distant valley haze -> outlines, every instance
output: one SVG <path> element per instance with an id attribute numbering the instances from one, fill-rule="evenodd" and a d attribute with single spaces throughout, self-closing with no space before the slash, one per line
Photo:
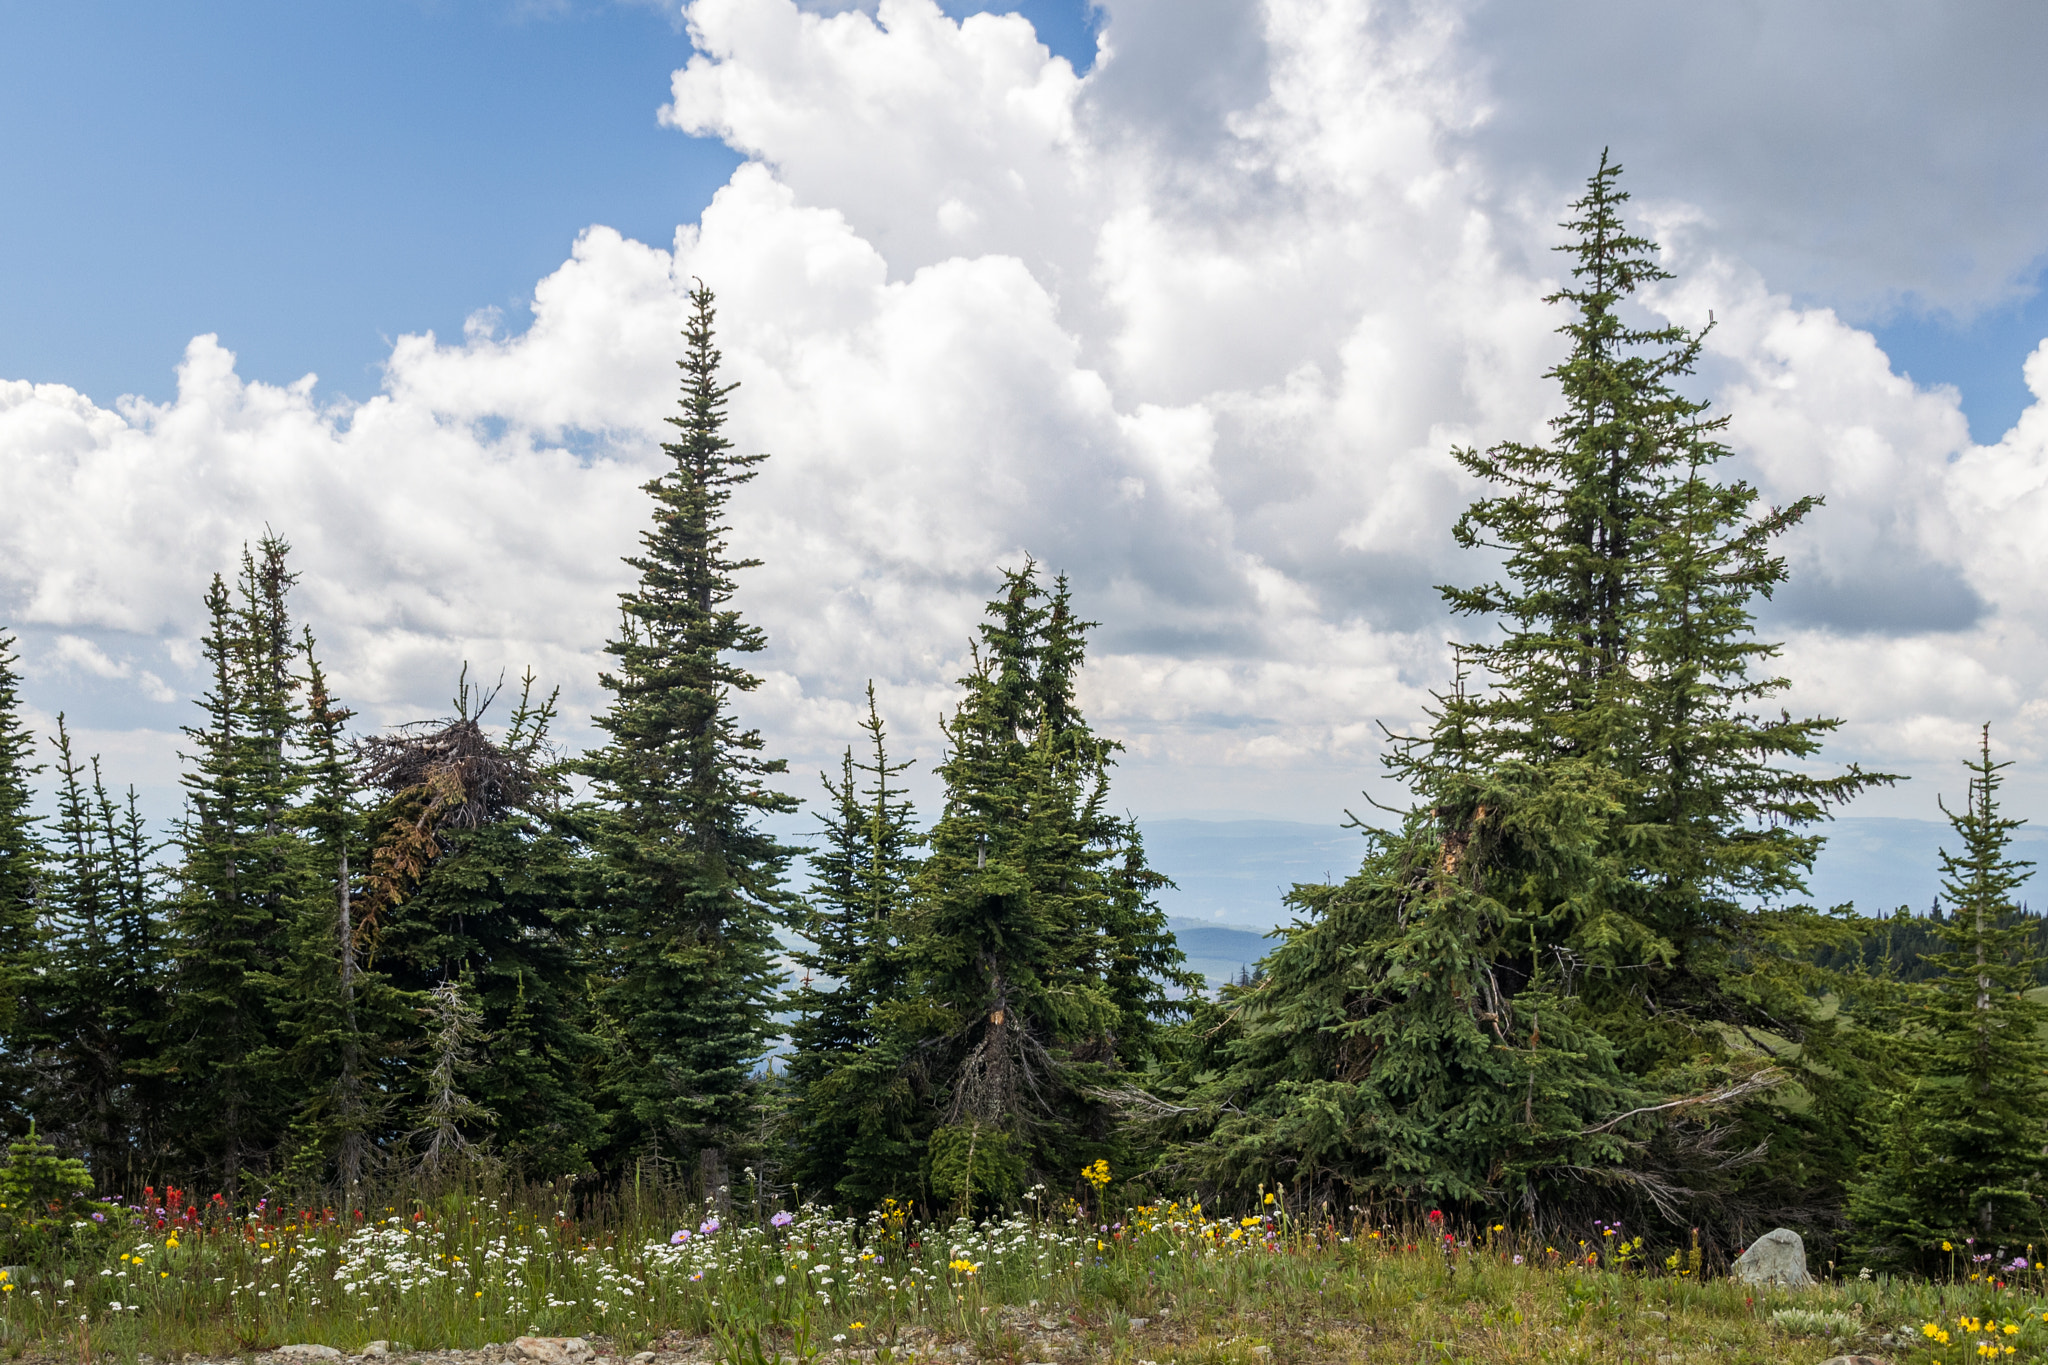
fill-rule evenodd
<path id="1" fill-rule="evenodd" d="M 1265 935 L 1293 918 L 1283 898 L 1293 885 L 1344 880 L 1358 869 L 1364 846 L 1358 829 L 1278 820 L 1171 818 L 1141 821 L 1152 865 L 1176 883 L 1157 898 L 1192 968 L 1217 986 L 1258 961 L 1273 945 Z M 1824 909 L 1851 902 L 1861 916 L 1888 915 L 1901 906 L 1924 916 L 1939 894 L 1939 848 L 1960 849 L 1955 833 L 1944 822 L 1886 817 L 1845 817 L 1821 827 L 1829 840 L 1809 882 L 1811 903 Z M 2048 829 L 2026 826 L 2014 835 L 2014 855 L 2048 866 Z M 2023 885 L 2017 899 L 2036 908 L 2048 903 L 2048 881 Z"/>

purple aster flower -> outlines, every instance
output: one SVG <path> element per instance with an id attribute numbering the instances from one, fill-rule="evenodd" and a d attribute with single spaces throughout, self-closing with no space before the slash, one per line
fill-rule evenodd
<path id="1" fill-rule="evenodd" d="M 702 1222 L 698 1231 L 702 1234 L 707 1235 L 714 1234 L 720 1230 L 720 1221 L 715 1217 L 711 1217 Z"/>
<path id="2" fill-rule="evenodd" d="M 687 1229 L 676 1230 L 670 1240 L 672 1245 L 680 1245 L 686 1242 L 690 1238 L 691 1234 Z"/>
<path id="3" fill-rule="evenodd" d="M 787 1211 L 780 1211 L 773 1215 L 770 1221 L 772 1226 L 779 1228 L 790 1226 L 794 1221 L 794 1215 Z"/>

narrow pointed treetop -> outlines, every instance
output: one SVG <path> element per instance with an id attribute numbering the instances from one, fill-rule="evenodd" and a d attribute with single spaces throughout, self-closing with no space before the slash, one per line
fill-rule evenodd
<path id="1" fill-rule="evenodd" d="M 671 463 L 643 487 L 654 503 L 640 554 L 627 559 L 639 581 L 621 596 L 622 630 L 606 648 L 616 666 L 600 677 L 614 701 L 596 720 L 610 740 L 580 763 L 604 805 L 594 838 L 602 863 L 602 917 L 612 956 L 604 1005 L 623 1041 L 611 1079 L 617 1148 L 690 1155 L 725 1145 L 745 1119 L 748 1076 L 773 1034 L 775 925 L 790 912 L 781 877 L 792 852 L 759 827 L 762 817 L 795 809 L 796 800 L 768 785 L 787 765 L 762 756 L 763 740 L 732 713 L 732 697 L 760 686 L 739 658 L 764 649 L 764 634 L 733 606 L 737 573 L 760 562 L 731 553 L 726 510 L 735 491 L 754 476 L 765 455 L 737 453 L 724 433 L 731 384 L 720 380 L 712 293 L 700 284 L 691 296 L 677 439 L 662 446 Z"/>

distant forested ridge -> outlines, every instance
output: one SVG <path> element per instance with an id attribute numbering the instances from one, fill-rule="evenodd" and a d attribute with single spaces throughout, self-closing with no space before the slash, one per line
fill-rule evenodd
<path id="1" fill-rule="evenodd" d="M 1714 1249 L 1781 1222 L 1879 1264 L 1922 1269 L 1942 1238 L 2048 1244 L 2048 927 L 2018 897 L 2032 866 L 2015 857 L 1990 730 L 1965 762 L 1933 913 L 1872 919 L 1810 906 L 1805 883 L 1833 815 L 1891 775 L 1826 762 L 1837 719 L 1786 712 L 1775 644 L 1757 637 L 1752 613 L 1788 576 L 1778 539 L 1821 507 L 1817 496 L 1774 507 L 1724 470 L 1726 417 L 1686 394 L 1705 332 L 1638 325 L 1637 292 L 1667 278 L 1654 244 L 1628 230 L 1619 168 L 1603 158 L 1566 223 L 1556 410 L 1547 440 L 1454 451 L 1478 495 L 1449 532 L 1500 576 L 1442 592 L 1468 630 L 1423 726 L 1392 739 L 1384 762 L 1410 799 L 1360 824 L 1362 859 L 1285 894 L 1278 934 L 1248 953 L 1241 933 L 1194 929 L 1193 957 L 1233 978 L 1208 991 L 1159 908 L 1165 879 L 1111 790 L 1121 746 L 1080 705 L 1092 621 L 1068 580 L 1028 560 L 1003 568 L 945 718 L 937 808 L 915 811 L 871 687 L 861 728 L 818 788 L 794 776 L 744 718 L 765 636 L 743 609 L 748 557 L 727 516 L 766 456 L 732 447 L 711 292 L 698 286 L 682 345 L 682 394 L 604 664 L 598 747 L 571 754 L 554 739 L 554 691 L 530 674 L 508 689 L 453 677 L 447 713 L 367 734 L 331 686 L 285 538 L 267 533 L 203 586 L 205 687 L 182 734 L 184 812 L 158 832 L 58 718 L 49 736 L 26 731 L 13 641 L 0 642 L 0 1121 L 81 1158 L 104 1190 L 171 1182 L 245 1199 L 283 1190 L 349 1207 L 394 1184 L 506 1179 L 804 1195 L 860 1213 L 891 1199 L 965 1213 L 1110 1178 L 1225 1205 L 1280 1186 L 1307 1200 L 1552 1226 L 1591 1215 L 1696 1231 Z M 802 807 L 816 823 L 808 850 L 769 833 Z"/>

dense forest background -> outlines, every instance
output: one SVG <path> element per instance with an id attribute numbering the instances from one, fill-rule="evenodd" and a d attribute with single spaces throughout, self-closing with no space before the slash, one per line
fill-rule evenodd
<path id="1" fill-rule="evenodd" d="M 1701 334 L 1629 325 L 1628 296 L 1665 275 L 1623 221 L 1618 169 L 1604 162 L 1574 206 L 1552 439 L 1456 453 L 1482 491 L 1452 533 L 1502 567 L 1499 581 L 1443 591 L 1473 626 L 1424 733 L 1394 737 L 1387 762 L 1414 802 L 1376 815 L 1354 875 L 1294 890 L 1269 954 L 1216 991 L 1190 971 L 1164 915 L 1140 828 L 1110 798 L 1118 742 L 1092 728 L 1076 698 L 1090 627 L 1064 580 L 1027 561 L 1004 571 L 946 725 L 939 809 L 913 811 L 871 691 L 865 727 L 814 799 L 816 846 L 799 850 L 767 831 L 799 807 L 784 766 L 739 719 L 763 637 L 737 605 L 745 549 L 729 545 L 725 509 L 762 459 L 728 443 L 711 293 L 699 287 L 685 344 L 682 407 L 611 643 L 598 748 L 569 754 L 552 740 L 553 696 L 529 674 L 514 692 L 454 678 L 450 714 L 360 735 L 293 606 L 290 546 L 267 534 L 205 588 L 208 685 L 185 732 L 184 815 L 162 841 L 58 722 L 47 767 L 20 719 L 17 660 L 0 650 L 0 1123 L 82 1156 L 104 1190 L 173 1182 L 243 1199 L 286 1188 L 352 1206 L 393 1183 L 504 1178 L 801 1192 L 843 1206 L 999 1207 L 1104 1161 L 1136 1189 L 1234 1200 L 1279 1183 L 1313 1198 L 1554 1224 L 1566 1208 L 1698 1230 L 1716 1248 L 1782 1222 L 1883 1265 L 1923 1266 L 1944 1236 L 2015 1246 L 2047 1238 L 2048 926 L 2025 910 L 1989 732 L 1967 766 L 1934 912 L 1869 920 L 1805 903 L 1826 819 L 1889 775 L 1825 763 L 1832 718 L 1792 718 L 1751 613 L 1787 576 L 1773 543 L 1819 503 L 1772 507 L 1720 474 L 1725 420 L 1682 392 Z"/>

